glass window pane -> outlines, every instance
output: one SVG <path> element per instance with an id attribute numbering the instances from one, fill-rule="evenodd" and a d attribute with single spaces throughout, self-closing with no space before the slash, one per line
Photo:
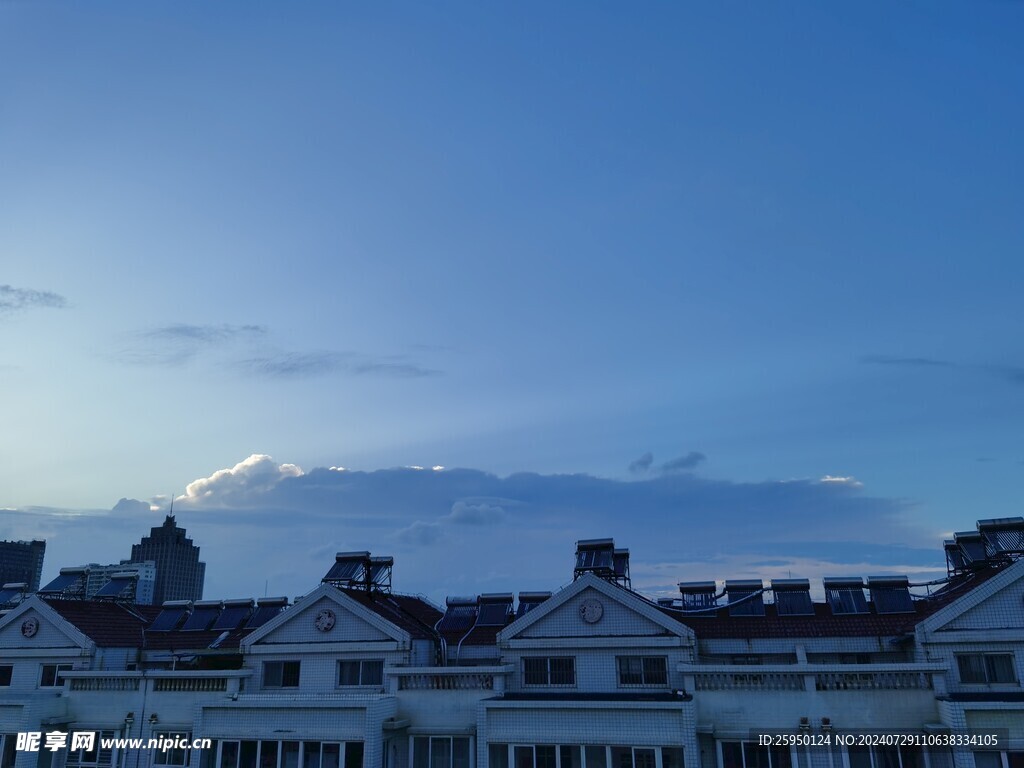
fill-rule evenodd
<path id="1" fill-rule="evenodd" d="M 776 747 L 770 751 L 771 768 L 791 768 L 792 763 L 791 756 L 791 750 L 787 747 Z"/>
<path id="2" fill-rule="evenodd" d="M 432 737 L 430 740 L 430 757 L 431 761 L 430 768 L 451 768 L 451 760 L 452 754 L 451 739 L 447 737 Z"/>
<path id="3" fill-rule="evenodd" d="M 899 748 L 902 768 L 924 768 L 924 764 L 923 753 L 920 747 L 909 746 Z"/>
<path id="4" fill-rule="evenodd" d="M 852 746 L 848 748 L 849 768 L 872 768 L 871 761 L 871 757 L 868 748 Z"/>
<path id="5" fill-rule="evenodd" d="M 237 768 L 238 764 L 239 741 L 225 741 L 222 743 L 220 768 Z"/>
<path id="6" fill-rule="evenodd" d="M 560 768 L 583 768 L 582 763 L 582 754 L 580 745 L 564 745 L 560 747 Z"/>
<path id="7" fill-rule="evenodd" d="M 508 745 L 504 744 L 490 744 L 488 750 L 488 758 L 489 768 L 508 768 Z"/>
<path id="8" fill-rule="evenodd" d="M 618 657 L 619 669 L 620 685 L 637 685 L 642 684 L 643 680 L 642 662 L 640 657 Z"/>
<path id="9" fill-rule="evenodd" d="M 320 742 L 308 742 L 303 742 L 303 768 L 320 768 Z"/>
<path id="10" fill-rule="evenodd" d="M 254 740 L 246 740 L 240 742 L 239 763 L 239 768 L 256 768 L 257 762 L 257 756 L 258 742 Z"/>
<path id="11" fill-rule="evenodd" d="M 535 748 L 535 760 L 536 768 L 556 768 L 556 747 L 548 745 L 537 745 Z"/>
<path id="12" fill-rule="evenodd" d="M 523 660 L 524 662 L 524 683 L 527 685 L 545 685 L 548 683 L 547 670 L 547 659 L 543 658 L 527 658 Z"/>
<path id="13" fill-rule="evenodd" d="M 875 749 L 875 768 L 900 768 L 899 757 L 899 751 L 897 747 L 888 747 L 880 746 Z"/>
<path id="14" fill-rule="evenodd" d="M 585 755 L 585 768 L 607 768 L 607 759 L 606 748 L 602 746 L 586 746 L 584 751 Z"/>
<path id="15" fill-rule="evenodd" d="M 210 748 L 206 749 L 200 751 L 200 755 L 199 768 L 216 768 L 216 759 L 218 744 L 217 740 L 212 740 Z M 0 768 L 12 768 L 12 766 L 0 765 Z"/>
<path id="16" fill-rule="evenodd" d="M 284 662 L 282 673 L 282 687 L 298 687 L 300 678 L 300 662 L 294 661 L 292 662 Z"/>
<path id="17" fill-rule="evenodd" d="M 647 657 L 643 659 L 644 683 L 648 685 L 667 685 L 667 659 L 664 657 Z"/>
<path id="18" fill-rule="evenodd" d="M 299 768 L 299 742 L 295 741 L 287 741 L 282 742 L 281 753 L 281 768 Z"/>
<path id="19" fill-rule="evenodd" d="M 469 737 L 454 737 L 452 740 L 452 754 L 453 768 L 469 768 L 470 762 Z"/>
<path id="20" fill-rule="evenodd" d="M 721 742 L 721 748 L 722 752 L 723 768 L 743 768 L 743 758 L 741 744 L 738 742 Z"/>
<path id="21" fill-rule="evenodd" d="M 632 747 L 622 747 L 614 746 L 610 748 L 611 758 L 611 768 L 632 768 Z"/>
<path id="22" fill-rule="evenodd" d="M 958 655 L 957 660 L 961 682 L 968 683 L 982 683 L 986 681 L 985 673 L 985 669 L 983 657 L 979 654 L 972 654 L 970 655 Z"/>
<path id="23" fill-rule="evenodd" d="M 551 685 L 575 685 L 574 662 L 574 658 L 569 657 L 567 658 L 554 658 L 550 659 L 550 681 Z"/>
<path id="24" fill-rule="evenodd" d="M 360 670 L 360 666 L 359 662 L 351 661 L 341 661 L 339 664 L 339 686 L 355 686 L 359 685 Z"/>
<path id="25" fill-rule="evenodd" d="M 985 657 L 987 674 L 989 682 L 998 683 L 1011 683 L 1016 682 L 1016 677 L 1013 664 L 1013 656 L 1009 654 L 994 654 Z"/>
<path id="26" fill-rule="evenodd" d="M 260 749 L 260 758 L 259 762 L 260 768 L 277 768 L 278 741 L 262 741 Z"/>
<path id="27" fill-rule="evenodd" d="M 1007 765 L 1007 768 L 1024 768 L 1024 752 L 1018 752 L 1006 752 Z"/>
<path id="28" fill-rule="evenodd" d="M 321 753 L 321 768 L 340 768 L 341 743 L 323 743 Z"/>
<path id="29" fill-rule="evenodd" d="M 743 742 L 744 763 L 746 768 L 770 768 L 769 755 L 767 747 L 759 747 L 756 743 L 748 742 Z"/>
<path id="30" fill-rule="evenodd" d="M 430 768 L 429 763 L 429 737 L 416 736 L 413 742 L 413 768 Z"/>
<path id="31" fill-rule="evenodd" d="M 378 686 L 382 684 L 383 676 L 383 661 L 363 661 L 362 668 L 361 685 L 369 685 Z"/>
<path id="32" fill-rule="evenodd" d="M 662 747 L 662 768 L 683 768 L 683 749 L 676 747 Z"/>
<path id="33" fill-rule="evenodd" d="M 533 748 L 528 746 L 516 746 L 514 749 L 514 764 L 515 768 L 534 768 L 533 763 Z"/>
<path id="34" fill-rule="evenodd" d="M 264 666 L 263 683 L 264 687 L 281 687 L 282 665 L 280 662 L 265 662 Z"/>
<path id="35" fill-rule="evenodd" d="M 364 750 L 364 744 L 360 741 L 354 741 L 345 743 L 344 757 L 345 761 L 344 768 L 362 768 L 363 764 Z"/>
<path id="36" fill-rule="evenodd" d="M 633 749 L 634 768 L 656 768 L 656 759 L 654 749 L 638 749 Z"/>

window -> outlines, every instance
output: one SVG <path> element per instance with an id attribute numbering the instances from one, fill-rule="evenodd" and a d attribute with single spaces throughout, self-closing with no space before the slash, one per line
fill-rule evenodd
<path id="1" fill-rule="evenodd" d="M 264 661 L 263 688 L 293 688 L 299 686 L 300 670 L 300 661 Z"/>
<path id="2" fill-rule="evenodd" d="M 626 656 L 617 658 L 619 686 L 668 686 L 667 657 L 654 657 Z"/>
<path id="3" fill-rule="evenodd" d="M 81 748 L 68 751 L 65 764 L 67 768 L 112 768 L 115 763 L 113 749 L 102 747 L 102 741 L 115 738 L 119 735 L 114 731 L 101 731 L 96 733 L 93 749 L 88 750 Z"/>
<path id="4" fill-rule="evenodd" d="M 575 685 L 575 678 L 574 657 L 540 657 L 523 659 L 524 665 L 524 685 L 532 685 L 571 686 Z"/>
<path id="5" fill-rule="evenodd" d="M 974 752 L 975 768 L 1024 768 L 1024 751 L 1010 752 L 1000 752 L 981 751 Z"/>
<path id="6" fill-rule="evenodd" d="M 352 661 L 338 661 L 338 686 L 381 686 L 383 682 L 383 660 L 352 660 Z"/>
<path id="7" fill-rule="evenodd" d="M 63 678 L 60 673 L 72 670 L 72 664 L 43 664 L 41 668 L 39 687 L 58 687 L 64 684 Z"/>
<path id="8" fill-rule="evenodd" d="M 559 768 L 683 768 L 683 751 L 681 747 L 646 747 L 585 745 L 533 745 L 490 743 L 488 747 L 488 761 L 490 768 Z M 423 768 L 415 763 L 413 768 Z"/>
<path id="9" fill-rule="evenodd" d="M 1017 682 L 1014 666 L 1014 656 L 1010 653 L 993 653 L 989 654 L 968 654 L 956 655 L 961 683 L 979 683 L 983 684 L 1002 683 L 1013 683 Z"/>
<path id="10" fill-rule="evenodd" d="M 175 731 L 154 732 L 152 738 L 163 739 L 162 743 L 170 746 L 157 749 L 153 754 L 153 766 L 187 766 L 189 762 L 189 755 L 190 749 L 183 744 L 191 744 L 191 734 L 187 732 Z"/>
<path id="11" fill-rule="evenodd" d="M 16 748 L 17 736 L 14 732 L 9 734 L 0 734 L 0 764 L 0 768 L 14 768 L 17 755 Z"/>
<path id="12" fill-rule="evenodd" d="M 469 768 L 470 762 L 470 746 L 468 737 L 436 737 L 418 736 L 413 739 L 413 768 Z"/>
<path id="13" fill-rule="evenodd" d="M 730 742 L 724 741 L 719 743 L 721 750 L 721 768 L 793 768 L 792 753 L 790 747 L 759 747 L 756 742 Z"/>
<path id="14" fill-rule="evenodd" d="M 860 747 L 850 746 L 847 751 L 849 763 L 849 768 L 924 768 L 923 752 L 917 747 Z"/>
<path id="15" fill-rule="evenodd" d="M 363 742 L 339 742 L 255 740 L 227 740 L 220 743 L 216 762 L 210 768 L 276 768 L 278 764 L 282 768 L 362 768 L 363 758 Z M 209 750 L 204 750 L 203 755 Z"/>
<path id="16" fill-rule="evenodd" d="M 11 684 L 13 669 L 13 665 L 0 665 L 0 687 L 9 687 Z"/>

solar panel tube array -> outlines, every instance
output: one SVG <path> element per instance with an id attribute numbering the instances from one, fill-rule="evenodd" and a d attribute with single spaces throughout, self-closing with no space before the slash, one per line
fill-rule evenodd
<path id="1" fill-rule="evenodd" d="M 371 556 L 370 551 L 337 552 L 335 562 L 323 578 L 321 583 L 328 583 L 340 588 L 347 589 L 373 590 L 390 593 L 394 558 L 389 556 Z"/>
<path id="2" fill-rule="evenodd" d="M 725 582 L 725 589 L 729 606 L 729 616 L 765 616 L 765 610 L 763 594 L 757 594 L 765 588 L 760 580 L 730 580 Z"/>

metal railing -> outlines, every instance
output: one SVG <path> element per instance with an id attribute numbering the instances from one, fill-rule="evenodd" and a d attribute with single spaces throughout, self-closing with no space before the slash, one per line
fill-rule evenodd
<path id="1" fill-rule="evenodd" d="M 95 677 L 69 678 L 70 691 L 135 691 L 139 690 L 140 679 L 136 677 Z"/>
<path id="2" fill-rule="evenodd" d="M 870 690 L 932 689 L 932 674 L 924 672 L 885 672 L 863 673 L 819 673 L 815 675 L 815 691 Z"/>
<path id="3" fill-rule="evenodd" d="M 694 675 L 694 689 L 699 691 L 736 690 L 805 690 L 804 676 L 799 674 L 774 672 L 766 673 L 744 673 L 707 673 Z"/>

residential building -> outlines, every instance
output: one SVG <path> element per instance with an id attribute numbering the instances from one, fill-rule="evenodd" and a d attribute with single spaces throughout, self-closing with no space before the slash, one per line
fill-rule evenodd
<path id="1" fill-rule="evenodd" d="M 150 535 L 142 538 L 140 543 L 132 546 L 130 562 L 154 561 L 156 565 L 156 576 L 153 593 L 155 603 L 160 604 L 172 600 L 198 600 L 202 598 L 205 575 L 205 563 L 199 561 L 200 549 L 186 535 L 186 530 L 177 526 L 174 515 L 168 514 L 162 526 L 152 528 Z"/>
<path id="2" fill-rule="evenodd" d="M 0 541 L 0 585 L 8 583 L 23 583 L 27 585 L 27 590 L 31 592 L 38 589 L 41 579 L 46 542 L 41 540 L 30 541 Z"/>
<path id="3" fill-rule="evenodd" d="M 0 768 L 81 768 L 594 768 L 1021 768 L 1024 750 L 1024 518 L 983 521 L 945 544 L 948 577 L 919 585 L 904 577 L 834 578 L 823 581 L 824 601 L 815 601 L 806 579 L 680 583 L 679 598 L 654 601 L 630 588 L 629 553 L 608 540 L 578 541 L 572 584 L 552 593 L 496 593 L 448 599 L 444 607 L 390 589 L 394 560 L 359 552 L 339 553 L 320 585 L 293 606 L 285 599 L 165 602 L 160 608 L 131 605 L 114 597 L 89 601 L 68 597 L 67 585 L 82 575 L 72 570 L 47 593 L 32 596 L 0 620 Z M 13 750 L 14 733 L 58 729 L 145 738 L 176 735 L 212 740 L 207 749 L 60 751 L 51 756 Z M 899 734 L 898 738 L 862 743 L 862 735 Z M 756 734 L 777 734 L 779 743 L 761 746 Z"/>
<path id="4" fill-rule="evenodd" d="M 82 567 L 87 569 L 85 588 L 85 598 L 92 598 L 102 591 L 111 582 L 112 577 L 127 574 L 137 574 L 129 588 L 134 602 L 143 605 L 153 605 L 155 597 L 154 593 L 157 571 L 156 562 L 151 560 L 139 563 L 124 560 L 117 564 L 103 565 L 92 563 Z"/>

